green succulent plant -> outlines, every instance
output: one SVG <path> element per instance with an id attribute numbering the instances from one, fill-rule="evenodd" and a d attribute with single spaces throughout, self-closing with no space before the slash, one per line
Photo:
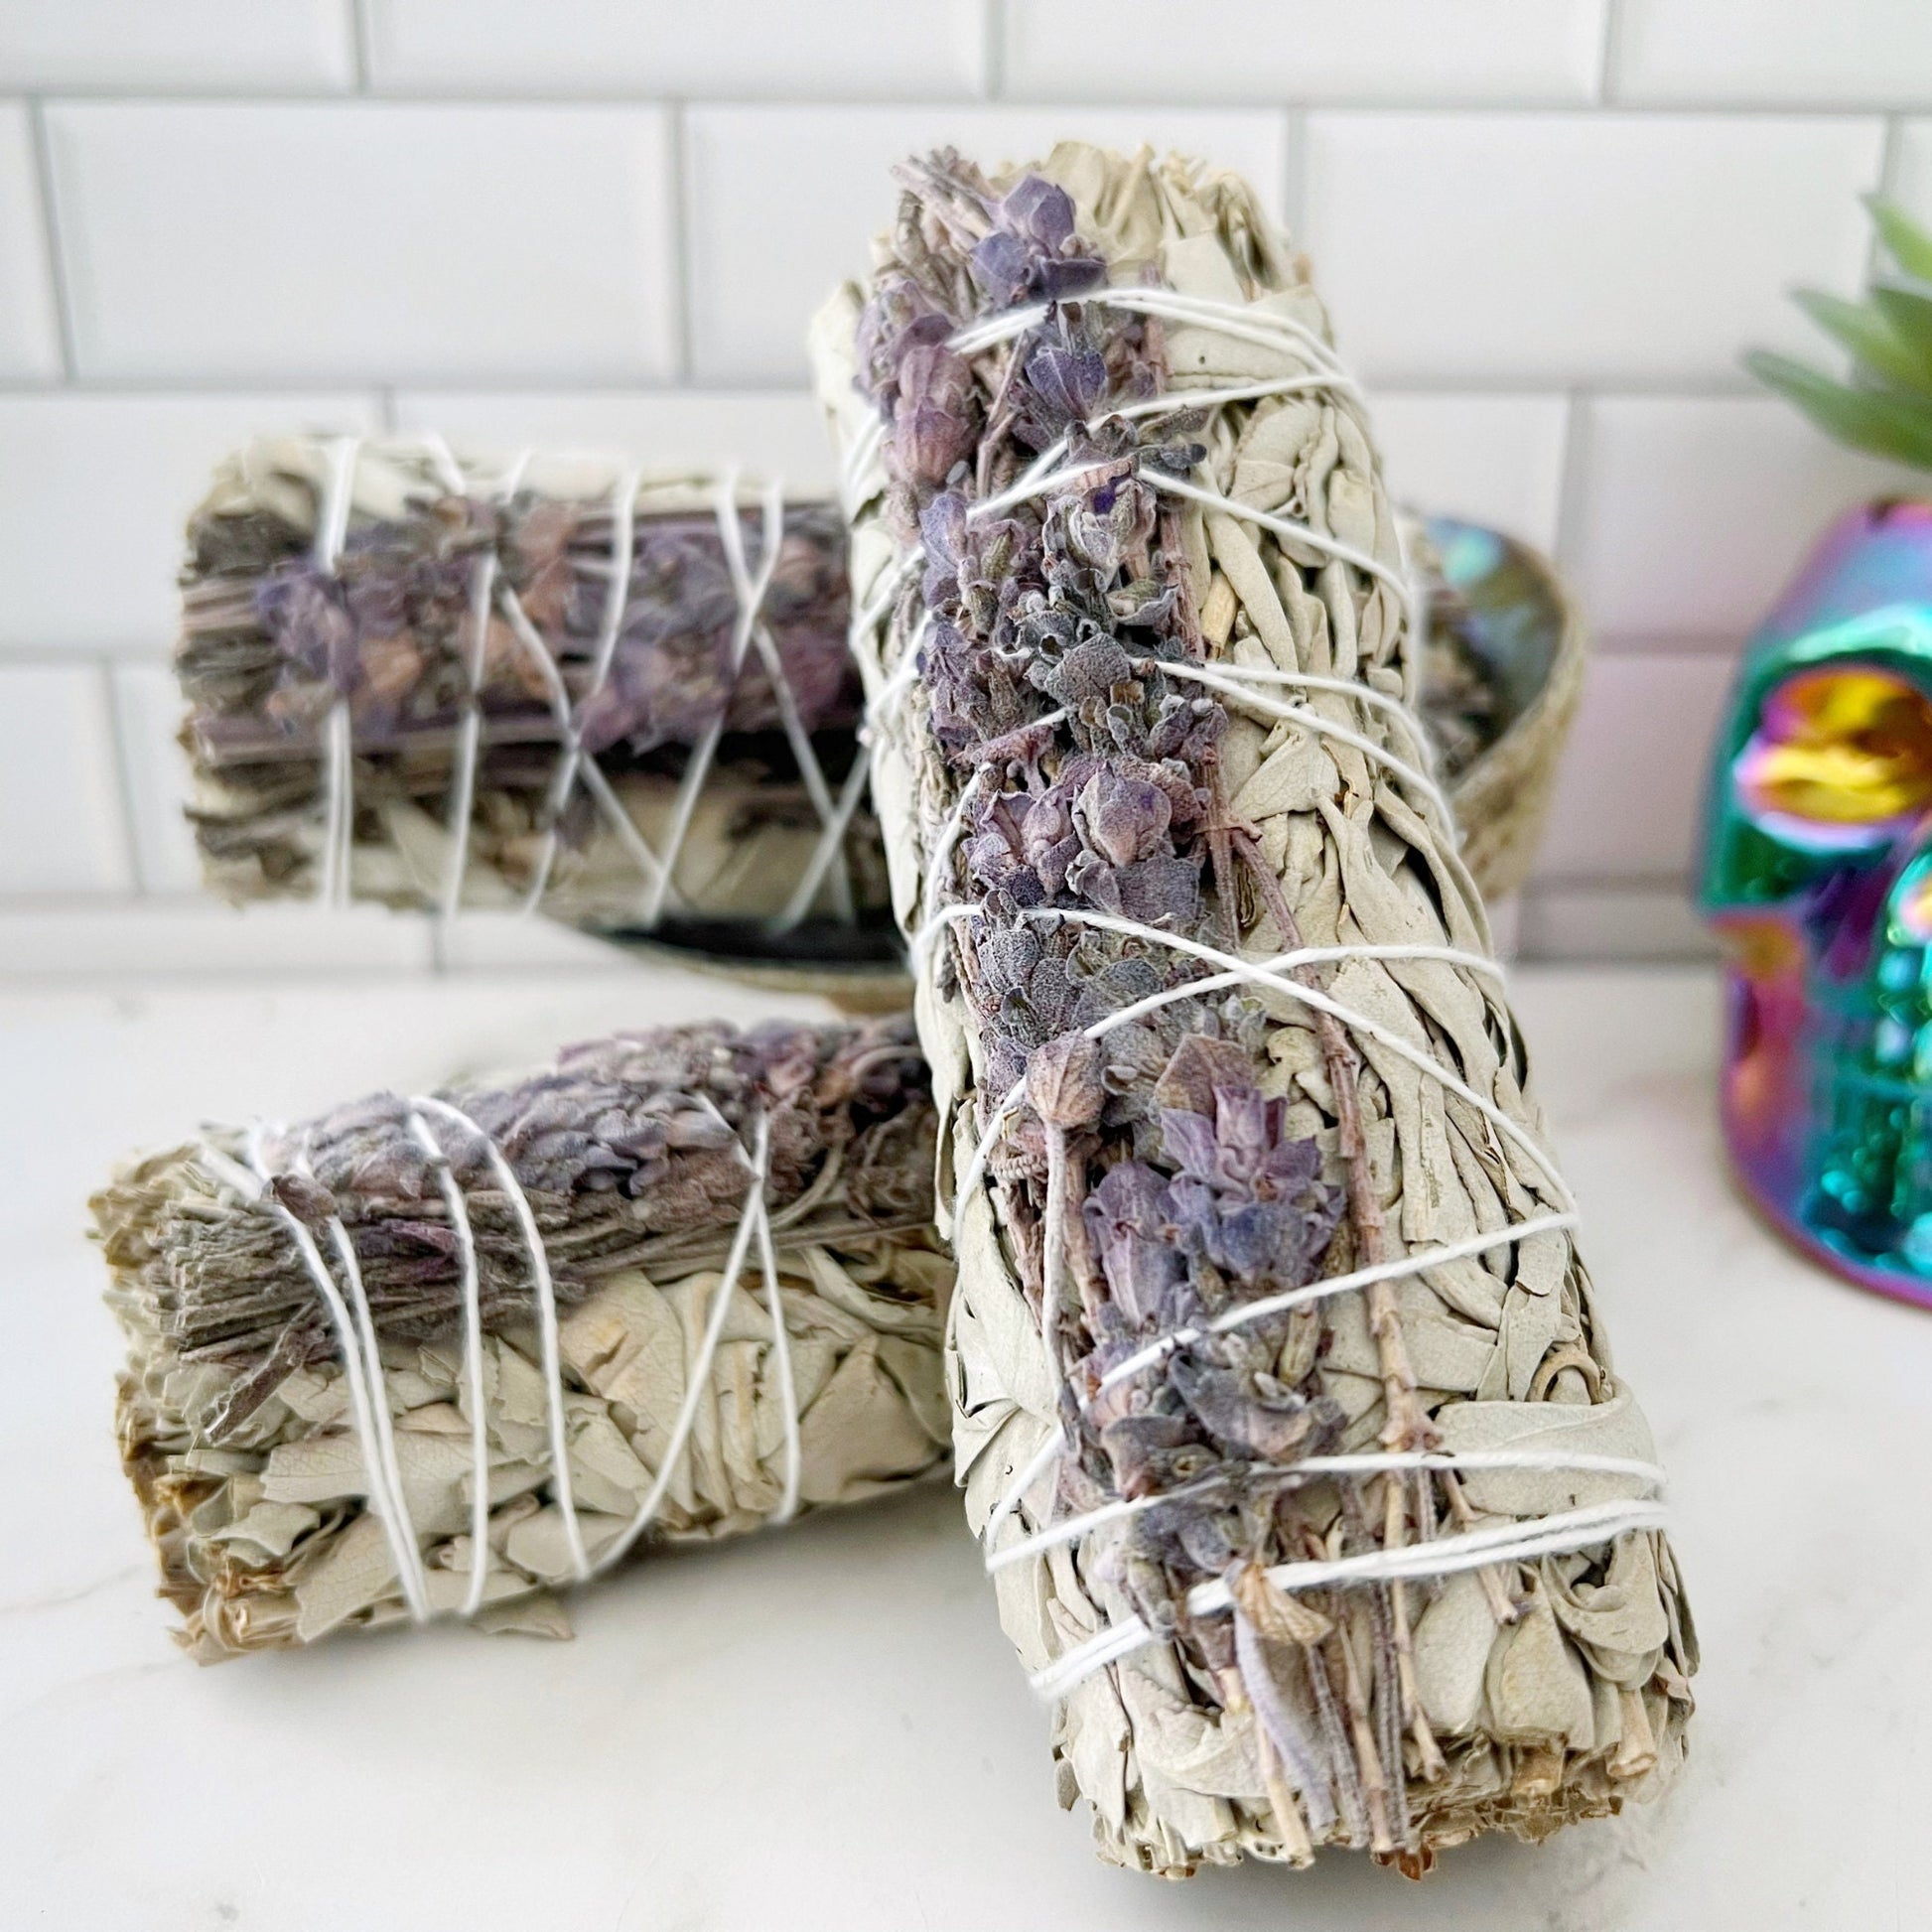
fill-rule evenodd
<path id="1" fill-rule="evenodd" d="M 1862 303 L 1812 289 L 1799 290 L 1793 298 L 1809 317 L 1853 353 L 1852 381 L 1845 383 L 1795 358 L 1764 349 L 1747 353 L 1744 366 L 1759 380 L 1788 398 L 1842 444 L 1932 472 L 1932 235 L 1893 202 L 1874 195 L 1863 198 L 1893 269 L 1873 281 Z"/>

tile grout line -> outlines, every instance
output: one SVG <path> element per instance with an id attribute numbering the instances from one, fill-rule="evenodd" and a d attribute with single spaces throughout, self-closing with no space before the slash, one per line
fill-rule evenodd
<path id="1" fill-rule="evenodd" d="M 1898 190 L 1903 155 L 1905 115 L 1895 112 L 1887 116 L 1881 150 L 1878 187 L 1881 193 L 1887 196 L 1894 196 Z"/>
<path id="2" fill-rule="evenodd" d="M 1592 104 L 1600 110 L 1617 106 L 1620 96 L 1618 73 L 1623 48 L 1623 26 L 1622 0 L 1605 0 L 1597 51 L 1597 69 Z"/>
<path id="3" fill-rule="evenodd" d="M 1004 101 L 1006 97 L 1008 41 L 1008 17 L 1007 0 L 982 0 L 981 97 L 988 101 Z"/>
<path id="4" fill-rule="evenodd" d="M 1884 123 L 1874 193 L 1890 198 L 1895 192 L 1894 186 L 1901 146 L 1901 115 L 1888 115 Z M 1878 277 L 1883 253 L 1876 226 L 1872 223 L 1866 235 L 1863 280 L 1867 290 Z"/>
<path id="5" fill-rule="evenodd" d="M 1581 563 L 1587 506 L 1587 471 L 1589 458 L 1589 405 L 1596 392 L 1578 386 L 1565 390 L 1565 418 L 1554 546 L 1555 561 L 1566 580 L 1574 580 Z"/>
<path id="6" fill-rule="evenodd" d="M 1298 248 L 1304 246 L 1308 209 L 1308 167 L 1311 111 L 1305 108 L 1284 109 L 1284 140 L 1283 224 L 1293 244 Z"/>
<path id="7" fill-rule="evenodd" d="M 130 751 L 130 729 L 113 660 L 103 656 L 93 662 L 108 735 L 114 781 L 118 796 L 117 817 L 127 891 L 137 899 L 146 897 L 149 884 L 138 829 L 138 818 Z"/>
<path id="8" fill-rule="evenodd" d="M 77 347 L 63 235 L 61 230 L 50 134 L 46 120 L 46 101 L 40 94 L 30 94 L 25 100 L 37 178 L 38 198 L 49 276 L 61 351 L 63 385 L 72 385 L 77 375 Z"/>
<path id="9" fill-rule="evenodd" d="M 670 360 L 674 388 L 681 393 L 692 387 L 694 328 L 693 306 L 695 294 L 691 269 L 692 197 L 696 186 L 690 179 L 690 150 L 685 101 L 666 102 L 665 162 L 668 181 L 668 213 L 670 256 L 670 300 L 666 306 L 670 332 Z"/>
<path id="10" fill-rule="evenodd" d="M 365 97 L 372 93 L 371 39 L 371 0 L 342 0 L 346 9 L 352 67 L 354 94 Z"/>

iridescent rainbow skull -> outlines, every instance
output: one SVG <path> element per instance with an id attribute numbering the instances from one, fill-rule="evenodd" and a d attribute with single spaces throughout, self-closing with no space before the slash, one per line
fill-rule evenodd
<path id="1" fill-rule="evenodd" d="M 1725 1130 L 1739 1176 L 1761 1209 L 1793 1240 L 1860 1284 L 1932 1306 L 1932 507 L 1900 502 L 1854 513 L 1830 533 L 1748 648 L 1715 755 L 1701 902 L 1727 951 L 1728 1035 L 1723 1093 Z"/>

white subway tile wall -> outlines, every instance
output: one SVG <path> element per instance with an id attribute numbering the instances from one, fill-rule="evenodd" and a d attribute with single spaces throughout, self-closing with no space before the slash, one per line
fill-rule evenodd
<path id="1" fill-rule="evenodd" d="M 369 0 L 369 70 L 374 88 L 383 93 L 563 93 L 653 98 L 893 99 L 970 98 L 982 93 L 989 34 L 980 0 L 837 0 L 835 5 L 789 5 L 771 0 L 706 0 L 704 5 L 619 4 L 605 0 Z"/>
<path id="2" fill-rule="evenodd" d="M 1857 0 L 1857 4 L 1818 4 L 1816 0 L 1624 0 L 1606 90 L 1616 100 L 1645 104 L 1715 102 L 1803 106 L 1932 104 L 1932 10 L 1921 0 Z"/>
<path id="3" fill-rule="evenodd" d="M 999 159 L 1074 134 L 1184 146 L 1247 172 L 1311 249 L 1345 348 L 1367 375 L 1396 489 L 1411 502 L 1496 521 L 1556 551 L 1585 603 L 1599 644 L 1542 864 L 1520 907 L 1525 957 L 1683 956 L 1704 944 L 1686 900 L 1704 757 L 1739 641 L 1821 526 L 1861 496 L 1910 480 L 1837 451 L 1743 377 L 1737 356 L 1754 343 L 1822 351 L 1785 298 L 1803 280 L 1854 293 L 1869 260 L 1860 194 L 1883 185 L 1932 218 L 1932 9 L 1915 0 L 1192 0 L 1182 15 L 1166 0 L 716 0 L 702 8 L 650 0 L 0 0 L 0 976 L 420 967 L 563 970 L 596 953 L 539 927 L 475 922 L 439 944 L 421 919 L 291 906 L 232 913 L 199 897 L 167 660 L 181 525 L 218 455 L 260 430 L 435 428 L 483 453 L 539 444 L 627 450 L 643 464 L 744 467 L 823 489 L 832 470 L 806 387 L 802 337 L 814 306 L 892 211 L 891 161 L 940 141 Z"/>
<path id="4" fill-rule="evenodd" d="M 124 662 L 111 665 L 115 722 L 129 806 L 128 825 L 140 888 L 152 896 L 192 896 L 200 887 L 200 867 L 191 828 L 181 808 L 189 786 L 188 755 L 178 741 L 184 707 L 171 669 L 162 662 Z"/>
<path id="5" fill-rule="evenodd" d="M 55 102 L 44 111 L 77 374 L 84 379 L 187 381 L 528 376 L 566 366 L 593 380 L 664 381 L 674 364 L 671 129 L 665 109 L 649 106 L 384 102 Z"/>
<path id="6" fill-rule="evenodd" d="M 0 713 L 0 895 L 28 897 L 67 893 L 84 897 L 127 892 L 134 884 L 118 797 L 113 735 L 106 707 L 106 676 L 101 666 L 83 664 L 27 666 L 9 672 Z"/>
<path id="7" fill-rule="evenodd" d="M 1571 405 L 1564 394 L 1414 393 L 1381 389 L 1370 398 L 1371 420 L 1403 500 L 1415 507 L 1494 524 L 1551 551 L 1556 546 L 1560 519 L 1565 447 Z"/>
<path id="8" fill-rule="evenodd" d="M 805 390 L 684 390 L 645 391 L 403 391 L 395 399 L 396 426 L 403 431 L 440 431 L 458 451 L 488 456 L 534 448 L 631 451 L 655 469 L 720 473 L 736 465 L 749 475 L 781 480 L 792 491 L 831 493 L 837 467 L 817 404 Z"/>
<path id="9" fill-rule="evenodd" d="M 260 88 L 278 91 L 342 92 L 355 84 L 355 53 L 350 11 L 338 0 L 170 0 L 151 6 L 112 0 L 0 0 L 0 87 L 138 93 L 226 91 Z"/>
<path id="10" fill-rule="evenodd" d="M 1006 0 L 1005 69 L 1009 93 L 1024 99 L 1059 99 L 1076 76 L 1087 91 L 1123 99 L 1258 103 L 1442 104 L 1589 103 L 1597 91 L 1604 26 L 1604 0 L 1189 0 L 1184 33 L 1174 33 L 1173 0 Z"/>
<path id="11" fill-rule="evenodd" d="M 1932 220 L 1932 120 L 1920 119 L 1901 122 L 1894 132 L 1893 153 L 1888 188 L 1923 220 Z"/>
<path id="12" fill-rule="evenodd" d="M 1868 226 L 1856 197 L 1878 182 L 1884 133 L 1876 117 L 1595 113 L 1321 113 L 1311 115 L 1305 144 L 1304 224 L 1345 351 L 1370 382 L 1465 384 L 1701 384 L 1731 379 L 1743 343 L 1803 344 L 1806 330 L 1783 297 L 1794 278 L 1852 286 L 1866 259 Z"/>
<path id="13" fill-rule="evenodd" d="M 1642 651 L 1599 655 L 1587 670 L 1575 739 L 1558 778 L 1551 830 L 1541 853 L 1539 870 L 1545 881 L 1573 885 L 1598 880 L 1620 883 L 1674 881 L 1687 876 L 1697 840 L 1707 753 L 1722 715 L 1731 667 L 1725 655 Z"/>
<path id="14" fill-rule="evenodd" d="M 175 578 L 182 559 L 182 527 L 220 458 L 259 432 L 361 430 L 376 427 L 381 407 L 373 393 L 239 392 L 175 394 L 55 391 L 0 396 L 0 649 L 36 652 L 137 651 L 160 658 L 168 648 L 176 615 Z"/>
<path id="15" fill-rule="evenodd" d="M 1604 396 L 1580 399 L 1581 433 L 1573 485 L 1577 510 L 1575 537 L 1567 561 L 1599 639 L 1612 648 L 1634 639 L 1730 644 L 1758 618 L 1822 527 L 1841 509 L 1863 498 L 1912 488 L 1911 474 L 1843 450 L 1815 432 L 1792 408 L 1767 395 L 1730 396 Z"/>

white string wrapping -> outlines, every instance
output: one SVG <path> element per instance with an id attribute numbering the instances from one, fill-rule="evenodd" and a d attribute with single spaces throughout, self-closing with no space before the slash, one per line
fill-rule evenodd
<path id="1" fill-rule="evenodd" d="M 1556 1197 L 1568 1208 L 1575 1200 L 1552 1159 L 1519 1124 L 1439 1060 L 1374 1020 L 1289 978 L 1275 960 L 1249 961 L 1184 936 L 1107 914 L 1073 908 L 1020 907 L 1017 916 L 1030 922 L 1062 921 L 1089 926 L 1177 951 L 1218 967 L 1220 983 L 1249 983 L 1337 1020 L 1402 1058 L 1471 1106 L 1538 1168 Z M 1438 959 L 1470 970 L 1502 971 L 1493 960 L 1448 947 L 1363 946 L 1318 949 L 1328 958 Z M 1210 987 L 1208 981 L 1188 981 L 1150 996 L 1087 1030 L 1093 1038 L 1154 1007 L 1196 995 Z M 982 907 L 955 903 L 935 914 L 934 924 L 944 925 L 982 916 Z M 1002 1116 L 1014 1106 L 1024 1084 L 1024 1075 L 995 1112 Z M 969 1173 L 975 1179 L 985 1164 L 977 1155 Z M 963 1181 L 958 1200 L 963 1203 L 966 1189 Z"/>
<path id="2" fill-rule="evenodd" d="M 1084 1030 L 1092 1039 L 1165 1005 L 1247 983 L 1334 1020 L 1410 1063 L 1467 1104 L 1535 1166 L 1561 1209 L 1231 1309 L 1207 1324 L 1164 1334 L 1104 1375 L 1101 1391 L 1211 1333 L 1577 1225 L 1575 1200 L 1551 1159 L 1523 1127 L 1432 1053 L 1291 974 L 1310 965 L 1355 959 L 1437 961 L 1499 979 L 1495 961 L 1447 946 L 1307 946 L 1255 961 L 1134 921 L 1094 912 L 1043 907 L 1022 909 L 1023 919 L 1083 924 L 1186 955 L 1215 970 L 1138 1001 Z M 1349 746 L 1419 794 L 1452 841 L 1454 815 L 1435 776 L 1430 741 L 1412 709 L 1416 668 L 1412 652 L 1404 698 L 1346 679 L 1230 664 L 1141 659 L 1136 670 L 1184 678 L 1282 725 Z M 1290 1590 L 1424 1578 L 1596 1545 L 1665 1522 L 1661 1500 L 1639 1497 L 1322 1562 L 1286 1563 L 1267 1572 L 1278 1587 Z M 1291 317 L 1164 290 L 1109 289 L 1083 299 L 1221 333 L 1242 343 L 1295 347 L 1312 363 L 1312 373 L 1232 388 L 1173 392 L 1106 413 L 1144 416 L 1309 390 L 1353 389 L 1327 343 Z M 1554 1451 L 1381 1452 L 1306 1458 L 1279 1471 L 1285 1481 L 1321 1473 L 1431 1472 L 1503 1467 L 1624 1475 L 1661 1493 L 1663 1471 L 1648 1461 Z M 1135 472 L 1148 486 L 1241 519 L 1392 588 L 1413 637 L 1420 637 L 1424 604 L 1403 554 L 1395 569 L 1351 544 L 1155 468 Z M 1057 1422 L 994 1506 L 982 1537 L 992 1572 L 1035 1557 L 1173 1495 L 1119 1500 L 995 1548 L 999 1531 L 1068 1445 Z M 981 916 L 978 905 L 935 903 L 971 804 L 996 760 L 985 760 L 967 781 L 932 852 L 909 944 L 914 971 L 926 979 L 940 938 L 959 922 Z M 1156 1637 L 1134 1616 L 1069 1649 L 1032 1679 L 1043 1696 L 1064 1697 L 1089 1675 Z M 1006 489 L 969 507 L 968 519 L 991 517 L 1115 464 L 1065 464 L 1070 446 L 1062 438 Z M 1416 753 L 1415 762 L 1312 708 L 1316 694 L 1347 698 L 1377 709 L 1400 726 Z M 1025 1073 L 991 1111 L 954 1194 L 955 1221 L 976 1189 L 1008 1123 L 1027 1097 Z M 926 615 L 922 612 L 902 645 L 900 660 L 873 696 L 873 729 L 887 729 L 917 681 Z M 950 346 L 966 355 L 1019 337 L 1047 318 L 1051 305 L 1039 304 L 986 318 L 954 334 Z M 914 548 L 888 571 L 854 621 L 855 636 L 887 620 L 921 554 Z M 850 513 L 883 444 L 883 426 L 856 439 L 841 480 Z M 1227 1584 L 1218 1580 L 1189 1591 L 1188 1608 L 1199 1615 L 1231 1606 Z M 1062 1383 L 1044 1310 L 1040 1331 L 1056 1396 Z M 1309 701 L 1291 706 L 1258 687 L 1301 688 Z"/>
<path id="3" fill-rule="evenodd" d="M 590 1575 L 574 1498 L 568 1450 L 568 1431 L 555 1292 L 546 1249 L 526 1194 L 499 1147 L 471 1117 L 449 1103 L 430 1096 L 412 1101 L 412 1124 L 428 1111 L 476 1137 L 499 1188 L 509 1200 L 531 1266 L 542 1369 L 547 1393 L 548 1434 L 553 1475 L 553 1487 L 575 1575 L 580 1582 Z M 473 1230 L 447 1158 L 440 1160 L 438 1170 L 459 1235 L 468 1276 L 476 1273 L 477 1261 Z M 487 1465 L 484 1459 L 478 1466 L 479 1488 L 487 1495 Z M 424 1135 L 430 1147 L 437 1148 L 434 1138 Z"/>
<path id="4" fill-rule="evenodd" d="M 499 608 L 513 635 L 542 678 L 564 743 L 581 745 L 580 726 L 561 673 L 546 644 L 525 612 L 513 588 L 504 584 L 499 591 Z M 668 882 L 668 868 L 646 841 L 594 759 L 582 759 L 573 776 L 582 780 L 605 817 L 647 881 L 665 877 L 667 897 L 680 903 L 674 888 Z M 534 914 L 554 864 L 557 847 L 556 809 L 550 803 L 569 789 L 558 782 L 565 768 L 561 762 L 545 807 L 546 837 L 533 881 L 518 909 L 524 914 Z"/>
<path id="5" fill-rule="evenodd" d="M 361 1334 L 308 1227 L 271 1192 L 263 1149 L 266 1124 L 256 1122 L 245 1139 L 245 1169 L 217 1149 L 205 1145 L 201 1155 L 210 1171 L 248 1200 L 267 1207 L 282 1223 L 322 1296 L 337 1335 L 348 1390 L 351 1421 L 362 1461 L 370 1508 L 381 1524 L 411 1614 L 419 1620 L 429 1612 L 419 1557 L 399 1479 L 391 1484 L 390 1466 L 381 1453 L 382 1431 L 377 1422 L 371 1384 L 380 1387 L 378 1361 L 373 1368 L 362 1347 Z"/>
<path id="6" fill-rule="evenodd" d="M 1667 1528 L 1668 1512 L 1662 1502 L 1638 1499 L 1591 1505 L 1519 1524 L 1512 1522 L 1438 1537 L 1429 1542 L 1381 1548 L 1348 1557 L 1282 1564 L 1264 1572 L 1271 1583 L 1284 1592 L 1408 1581 L 1432 1581 L 1454 1574 L 1599 1546 L 1631 1532 Z M 1140 1616 L 1132 1615 L 1075 1645 L 1030 1679 L 1035 1691 L 1048 1700 L 1065 1697 L 1090 1675 L 1159 1639 Z M 1231 1607 L 1231 1594 L 1224 1579 L 1190 1588 L 1185 1602 L 1190 1613 L 1204 1615 Z"/>
<path id="7" fill-rule="evenodd" d="M 773 1368 L 783 1420 L 784 1469 L 774 1523 L 788 1522 L 798 1510 L 802 1477 L 801 1421 L 766 1189 L 770 1121 L 760 1113 L 751 1154 L 737 1147 L 750 1177 L 746 1200 L 660 1465 L 635 1515 L 594 1560 L 586 1549 L 571 1476 L 568 1412 L 554 1284 L 546 1249 L 527 1196 L 502 1151 L 472 1117 L 441 1097 L 419 1095 L 405 1102 L 404 1128 L 437 1176 L 458 1255 L 463 1322 L 465 1390 L 471 1428 L 471 1575 L 457 1614 L 472 1619 L 483 1603 L 490 1566 L 490 1467 L 479 1250 L 472 1216 L 453 1161 L 423 1116 L 432 1115 L 474 1140 L 516 1221 L 529 1262 L 547 1410 L 552 1489 L 577 1582 L 587 1581 L 621 1561 L 654 1521 L 686 1451 L 751 1244 L 757 1240 L 772 1333 Z M 198 1156 L 211 1175 L 279 1219 L 320 1294 L 336 1334 L 348 1395 L 349 1425 L 362 1461 L 369 1507 L 382 1526 L 410 1618 L 420 1624 L 435 1615 L 419 1537 L 413 1522 L 397 1450 L 378 1336 L 352 1240 L 339 1213 L 327 1223 L 345 1295 L 308 1226 L 275 1196 L 265 1143 L 287 1132 L 256 1121 L 245 1136 L 245 1167 L 207 1140 Z M 314 1179 L 306 1134 L 286 1164 L 289 1171 Z"/>
<path id="8" fill-rule="evenodd" d="M 322 778 L 325 804 L 322 883 L 318 900 L 328 911 L 342 908 L 348 896 L 353 826 L 351 737 L 352 721 L 347 693 L 339 692 L 332 704 L 326 724 Z M 352 503 L 355 465 L 360 439 L 343 436 L 330 444 L 327 472 L 318 505 L 312 563 L 319 573 L 332 576 L 338 568 Z"/>
<path id="9" fill-rule="evenodd" d="M 583 718 L 608 681 L 621 633 L 636 546 L 638 474 L 626 465 L 616 475 L 611 491 L 612 556 L 589 679 L 574 702 L 553 655 L 502 574 L 494 545 L 478 556 L 472 576 L 466 697 L 445 818 L 450 842 L 436 907 L 444 928 L 462 911 L 484 728 L 480 697 L 489 623 L 499 616 L 541 679 L 559 735 L 560 753 L 540 811 L 541 843 L 518 901 L 519 913 L 534 913 L 549 888 L 560 848 L 559 822 L 578 784 L 583 785 L 644 882 L 642 923 L 654 926 L 669 912 L 690 909 L 675 883 L 676 868 L 725 730 L 722 714 L 693 751 L 674 803 L 665 852 L 654 850 L 582 741 Z M 851 826 L 867 795 L 868 760 L 862 748 L 835 794 L 803 721 L 780 654 L 760 612 L 783 543 L 784 491 L 776 480 L 762 489 L 763 537 L 757 572 L 748 566 L 737 506 L 735 474 L 714 494 L 721 549 L 738 606 L 729 652 L 734 683 L 749 650 L 756 649 L 768 675 L 780 723 L 821 828 L 794 889 L 770 925 L 778 932 L 792 929 L 822 896 L 837 918 L 854 917 L 854 894 L 846 850 Z M 326 717 L 321 764 L 325 814 L 320 900 L 333 908 L 347 901 L 353 830 L 353 734 L 348 698 L 341 695 Z M 311 559 L 324 574 L 337 571 L 350 513 L 360 438 L 342 438 L 329 446 Z M 456 497 L 472 494 L 474 483 L 441 436 L 415 438 L 442 488 Z M 513 498 L 533 454 L 525 450 L 498 479 L 492 495 L 498 502 Z"/>
<path id="10" fill-rule="evenodd" d="M 843 861 L 843 823 L 809 735 L 804 729 L 783 663 L 761 611 L 784 543 L 784 496 L 781 483 L 775 479 L 767 487 L 764 503 L 764 545 L 756 579 L 748 569 L 734 483 L 728 481 L 716 492 L 715 505 L 722 547 L 749 636 L 763 662 L 781 723 L 811 803 L 821 820 L 821 836 L 805 872 L 814 887 L 837 859 L 831 882 L 834 914 L 850 922 L 854 912 L 849 872 Z M 781 929 L 802 916 L 811 895 L 800 900 L 795 893 L 778 922 Z"/>
<path id="11" fill-rule="evenodd" d="M 1489 1450 L 1483 1451 L 1374 1451 L 1310 1455 L 1285 1465 L 1253 1465 L 1245 1474 L 1288 1484 L 1324 1476 L 1400 1472 L 1479 1472 L 1494 1471 L 1569 1472 L 1629 1477 L 1660 1493 L 1666 1480 L 1662 1466 L 1647 1459 L 1582 1451 Z M 1064 1518 L 988 1556 L 985 1567 L 992 1574 L 1080 1537 L 1108 1523 L 1123 1520 L 1163 1504 L 1207 1495 L 1228 1481 L 1226 1473 L 1218 1473 L 1170 1491 L 1118 1500 L 1075 1517 Z"/>
<path id="12" fill-rule="evenodd" d="M 470 624 L 471 646 L 467 669 L 467 691 L 459 735 L 456 773 L 448 808 L 451 847 L 439 911 L 439 922 L 447 930 L 461 908 L 471 842 L 476 780 L 481 748 L 482 716 L 481 694 L 485 668 L 487 638 L 499 562 L 497 546 L 492 542 L 477 559 L 472 573 Z M 498 483 L 497 497 L 506 504 L 513 497 L 532 453 L 526 450 L 513 461 Z"/>
<path id="13" fill-rule="evenodd" d="M 620 468 L 612 489 L 612 559 L 590 680 L 582 698 L 572 706 L 552 656 L 535 632 L 512 590 L 505 589 L 506 602 L 514 608 L 513 624 L 528 653 L 532 642 L 545 671 L 553 706 L 564 736 L 564 745 L 545 803 L 543 844 L 520 909 L 532 914 L 542 898 L 554 865 L 558 842 L 558 820 L 568 804 L 583 763 L 582 719 L 602 690 L 614 661 L 627 602 L 634 553 L 636 475 L 627 465 Z M 621 805 L 615 814 L 650 855 L 644 865 L 646 878 L 652 877 L 659 864 Z"/>
<path id="14" fill-rule="evenodd" d="M 489 1510 L 488 1442 L 478 1254 L 466 1202 L 449 1160 L 415 1105 L 410 1107 L 405 1124 L 412 1139 L 429 1160 L 435 1172 L 451 1227 L 459 1234 L 460 1288 L 464 1319 L 464 1367 L 471 1433 L 472 1466 L 470 1581 L 461 1611 L 466 1618 L 474 1616 L 482 1601 L 487 1578 L 491 1548 L 488 1533 Z M 417 1547 L 412 1530 L 411 1548 Z"/>
<path id="15" fill-rule="evenodd" d="M 764 1216 L 763 1191 L 767 1168 L 769 1132 L 768 1117 L 760 1115 L 751 1164 L 752 1177 L 739 1226 L 713 1298 L 697 1360 L 687 1375 L 685 1392 L 661 1464 L 644 1499 L 635 1514 L 599 1561 L 600 1570 L 620 1560 L 651 1524 L 669 1488 L 707 1389 L 710 1366 L 720 1344 L 733 1294 L 744 1271 L 749 1246 Z M 782 1322 L 782 1310 L 774 1304 L 773 1322 Z M 788 1491 L 795 1478 L 788 1477 Z"/>

